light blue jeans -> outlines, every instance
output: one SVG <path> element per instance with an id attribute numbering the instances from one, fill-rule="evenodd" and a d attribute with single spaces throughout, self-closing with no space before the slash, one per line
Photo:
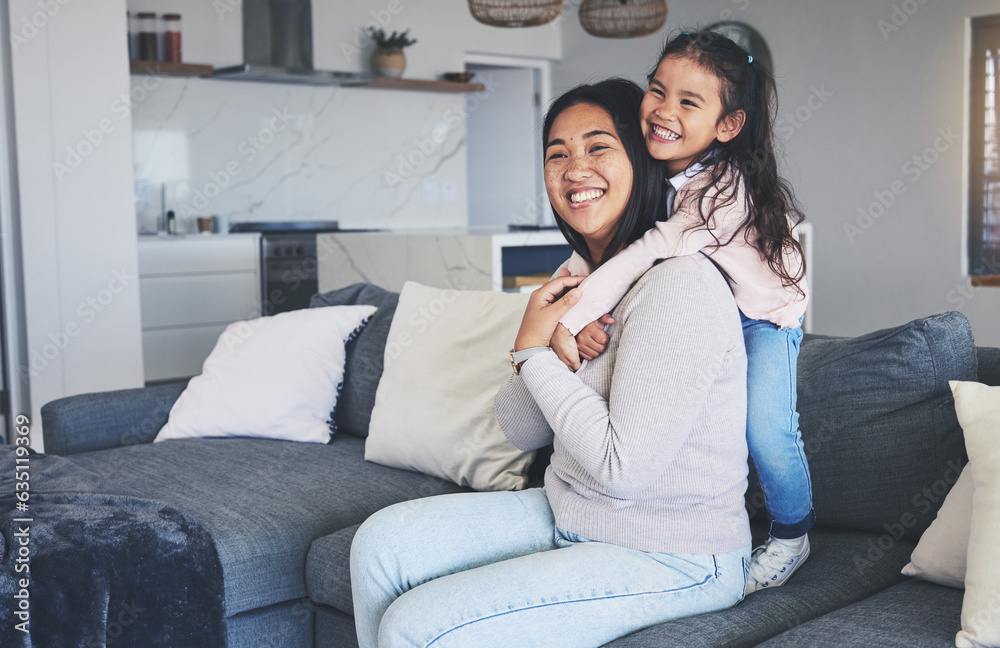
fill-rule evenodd
<path id="1" fill-rule="evenodd" d="M 801 328 L 780 329 L 772 322 L 750 319 L 741 313 L 748 366 L 747 394 L 748 403 L 747 438 L 749 451 L 760 479 L 770 520 L 770 534 L 776 538 L 791 539 L 804 535 L 811 529 L 814 519 L 810 473 L 798 424 L 797 401 L 797 361 L 803 332 Z"/>
<path id="2" fill-rule="evenodd" d="M 467 493 L 424 498 L 391 506 L 372 515 L 358 530 L 351 549 L 351 574 L 356 624 L 360 648 L 393 648 L 400 647 L 471 648 L 499 646 L 593 648 L 636 630 L 671 619 L 731 607 L 742 599 L 750 546 L 721 555 L 648 553 L 592 541 L 557 529 L 543 488 L 517 492 Z"/>

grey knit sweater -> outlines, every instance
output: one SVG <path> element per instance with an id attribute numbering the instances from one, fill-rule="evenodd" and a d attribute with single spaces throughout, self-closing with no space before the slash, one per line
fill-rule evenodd
<path id="1" fill-rule="evenodd" d="M 713 554 L 729 552 L 751 544 L 744 502 L 748 473 L 746 435 L 746 358 L 739 315 L 729 285 L 708 259 L 700 254 L 668 259 L 646 272 L 611 313 L 617 322 L 609 330 L 610 339 L 604 352 L 574 374 L 552 352 L 532 356 L 502 387 L 495 400 L 496 415 L 508 439 L 521 450 L 533 450 L 554 443 L 554 452 L 545 476 L 545 490 L 559 528 L 596 540 L 644 551 Z"/>

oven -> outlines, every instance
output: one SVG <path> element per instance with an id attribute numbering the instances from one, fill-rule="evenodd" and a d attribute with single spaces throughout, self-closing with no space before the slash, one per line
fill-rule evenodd
<path id="1" fill-rule="evenodd" d="M 270 233 L 261 236 L 261 253 L 262 313 L 268 315 L 308 308 L 311 297 L 318 292 L 318 267 L 316 233 Z"/>
<path id="2" fill-rule="evenodd" d="M 253 222 L 233 223 L 229 232 L 259 232 L 261 236 L 261 294 L 262 314 L 272 315 L 308 307 L 312 296 L 318 292 L 318 266 L 316 237 L 318 233 L 339 231 L 338 221 L 276 221 L 272 222 Z"/>

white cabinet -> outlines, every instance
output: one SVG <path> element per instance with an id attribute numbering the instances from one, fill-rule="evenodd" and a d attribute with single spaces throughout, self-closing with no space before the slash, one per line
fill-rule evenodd
<path id="1" fill-rule="evenodd" d="M 141 237 L 138 244 L 138 253 L 145 379 L 146 383 L 187 378 L 201 373 L 202 365 L 227 325 L 233 322 L 260 316 L 260 238 L 258 234 L 233 234 L 228 235 L 173 237 Z"/>

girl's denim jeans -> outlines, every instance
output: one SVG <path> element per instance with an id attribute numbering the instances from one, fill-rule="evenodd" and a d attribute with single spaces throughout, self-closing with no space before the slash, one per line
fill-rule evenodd
<path id="1" fill-rule="evenodd" d="M 811 528 L 814 520 L 810 472 L 798 424 L 796 388 L 798 354 L 803 333 L 801 328 L 780 328 L 768 321 L 749 319 L 741 312 L 748 367 L 748 404 L 747 437 L 749 452 L 761 482 L 771 523 L 770 534 L 777 538 L 791 539 L 805 535 Z"/>
<path id="2" fill-rule="evenodd" d="M 467 648 L 499 646 L 594 648 L 630 632 L 675 618 L 728 608 L 742 600 L 750 546 L 720 555 L 649 553 L 593 541 L 557 529 L 543 488 L 517 492 L 467 493 L 432 497 L 400 503 L 377 512 L 358 529 L 351 551 L 351 573 L 356 623 L 360 648 L 430 647 Z"/>

